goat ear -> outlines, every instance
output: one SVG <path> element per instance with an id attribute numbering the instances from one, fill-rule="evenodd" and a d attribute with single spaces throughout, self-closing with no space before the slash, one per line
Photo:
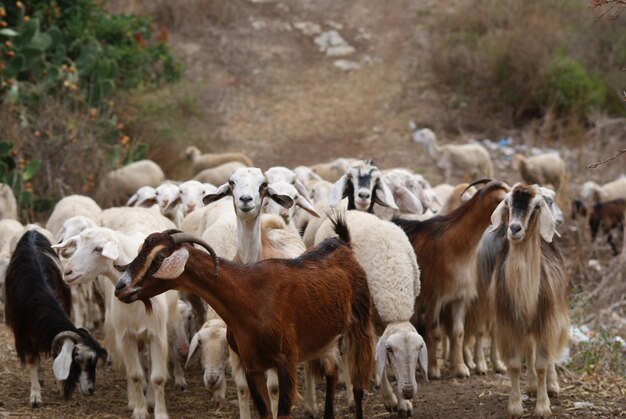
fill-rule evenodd
<path id="1" fill-rule="evenodd" d="M 424 207 L 422 203 L 418 197 L 412 192 L 407 188 L 403 186 L 395 189 L 394 198 L 397 204 L 399 209 L 403 212 L 407 212 L 417 214 L 422 214 L 424 211 Z"/>
<path id="2" fill-rule="evenodd" d="M 296 179 L 294 183 L 294 186 L 299 193 L 299 194 L 304 196 L 305 197 L 309 197 L 310 195 L 308 188 L 301 182 L 299 181 L 301 180 Z"/>
<path id="3" fill-rule="evenodd" d="M 428 353 L 427 348 L 425 342 L 420 349 L 419 352 L 418 357 L 418 361 L 422 375 L 425 381 L 428 382 Z"/>
<path id="4" fill-rule="evenodd" d="M 393 195 L 390 189 L 387 185 L 383 180 L 379 178 L 376 182 L 375 190 L 376 189 L 381 193 L 377 193 L 375 200 L 377 204 L 397 210 L 398 208 L 394 200 Z"/>
<path id="5" fill-rule="evenodd" d="M 233 194 L 229 183 L 225 183 L 218 188 L 215 192 L 209 193 L 203 197 L 203 204 L 207 205 L 225 197 L 225 196 Z"/>
<path id="6" fill-rule="evenodd" d="M 186 369 L 188 366 L 192 357 L 201 343 L 199 336 L 199 333 L 194 334 L 194 335 L 190 344 L 186 362 L 184 368 Z"/>
<path id="7" fill-rule="evenodd" d="M 67 379 L 69 375 L 70 371 L 71 364 L 73 359 L 73 351 L 75 344 L 71 339 L 65 339 L 61 350 L 55 359 L 53 363 L 53 370 L 55 377 L 58 381 L 63 381 Z"/>
<path id="8" fill-rule="evenodd" d="M 103 246 L 102 251 L 102 255 L 114 261 L 117 261 L 120 256 L 120 253 L 119 244 L 116 243 L 111 241 L 109 241 Z"/>
<path id="9" fill-rule="evenodd" d="M 547 242 L 552 242 L 552 240 L 556 231 L 556 223 L 553 215 L 545 200 L 542 199 L 540 202 L 540 208 L 539 225 L 541 237 Z"/>
<path id="10" fill-rule="evenodd" d="M 183 272 L 187 261 L 189 257 L 189 252 L 185 247 L 181 247 L 166 258 L 163 261 L 157 272 L 153 274 L 153 277 L 161 279 L 174 279 L 180 276 Z"/>
<path id="11" fill-rule="evenodd" d="M 494 231 L 500 226 L 502 219 L 503 211 L 507 208 L 505 207 L 506 203 L 505 204 L 506 197 L 505 200 L 501 201 L 495 209 L 491 216 L 491 229 L 488 231 Z"/>
<path id="12" fill-rule="evenodd" d="M 267 188 L 267 194 L 270 198 L 283 207 L 289 209 L 294 205 L 294 200 L 290 196 L 281 194 L 279 194 L 270 184 Z"/>
<path id="13" fill-rule="evenodd" d="M 376 369 L 375 382 L 377 386 L 380 385 L 381 380 L 385 370 L 386 360 L 387 359 L 386 354 L 386 338 L 384 335 L 379 338 L 376 348 L 375 360 L 376 362 Z"/>
<path id="14" fill-rule="evenodd" d="M 329 207 L 334 208 L 341 204 L 341 200 L 347 196 L 347 175 L 343 175 L 332 185 L 328 201 Z"/>
<path id="15" fill-rule="evenodd" d="M 314 216 L 319 218 L 320 216 L 311 202 L 304 195 L 300 194 L 296 200 L 296 205 L 308 212 L 310 214 Z"/>

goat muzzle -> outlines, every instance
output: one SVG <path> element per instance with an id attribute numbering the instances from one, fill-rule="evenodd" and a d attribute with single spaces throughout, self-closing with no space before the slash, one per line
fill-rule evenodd
<path id="1" fill-rule="evenodd" d="M 219 266 L 219 262 L 218 257 L 215 252 L 208 243 L 190 234 L 178 232 L 170 235 L 174 242 L 174 244 L 191 243 L 197 244 L 201 246 L 207 250 L 213 259 L 214 265 L 214 269 L 213 273 L 216 278 L 218 276 Z"/>

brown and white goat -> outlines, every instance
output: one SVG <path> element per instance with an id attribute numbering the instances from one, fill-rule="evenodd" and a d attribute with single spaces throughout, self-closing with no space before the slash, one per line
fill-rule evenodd
<path id="1" fill-rule="evenodd" d="M 149 298 L 170 289 L 185 290 L 199 295 L 217 312 L 227 325 L 229 345 L 240 357 L 253 400 L 261 418 L 271 417 L 265 371 L 276 368 L 279 381 L 278 417 L 289 417 L 296 390 L 296 366 L 298 362 L 319 359 L 322 354 L 334 349 L 341 335 L 352 362 L 349 372 L 353 381 L 357 419 L 362 417 L 363 388 L 368 385 L 373 363 L 373 339 L 370 314 L 371 304 L 366 275 L 356 260 L 350 246 L 350 235 L 344 220 L 338 219 L 335 228 L 339 238 L 331 238 L 296 259 L 269 259 L 253 264 L 242 264 L 218 258 L 210 247 L 200 240 L 184 234 L 155 233 L 147 237 L 137 256 L 126 269 L 116 285 L 116 296 L 124 302 L 129 303 L 140 300 L 149 306 Z M 329 371 L 323 368 L 327 374 L 326 415 L 332 417 L 337 370 Z M 211 255 L 191 247 L 190 242 L 198 243 L 207 249 Z"/>
<path id="2" fill-rule="evenodd" d="M 440 372 L 436 355 L 436 343 L 441 311 L 447 309 L 449 316 L 444 317 L 451 344 L 451 357 L 454 375 L 461 377 L 469 377 L 469 371 L 463 359 L 464 320 L 466 307 L 476 295 L 475 264 L 476 247 L 484 231 L 489 226 L 491 214 L 504 197 L 509 188 L 506 184 L 496 181 L 490 181 L 470 199 L 450 214 L 434 217 L 424 221 L 416 221 L 396 219 L 392 221 L 402 227 L 412 243 L 421 272 L 422 290 L 417 302 L 424 311 L 425 329 L 424 334 L 426 345 L 429 349 L 428 374 L 430 378 L 440 378 Z M 473 184 L 485 183 L 484 179 Z"/>
<path id="3" fill-rule="evenodd" d="M 528 186 L 517 183 L 492 215 L 493 230 L 505 224 L 508 244 L 502 247 L 497 258 L 489 294 L 495 313 L 495 333 L 500 351 L 507 365 L 511 381 L 511 389 L 508 405 L 508 413 L 515 417 L 521 416 L 523 412 L 519 383 L 522 357 L 527 354 L 528 366 L 528 389 L 537 392 L 535 416 L 550 416 L 551 412 L 548 392 L 558 393 L 559 389 L 555 367 L 555 359 L 567 342 L 569 325 L 568 304 L 568 281 L 565 275 L 562 256 L 558 248 L 552 240 L 555 233 L 556 225 L 554 218 L 537 185 Z"/>

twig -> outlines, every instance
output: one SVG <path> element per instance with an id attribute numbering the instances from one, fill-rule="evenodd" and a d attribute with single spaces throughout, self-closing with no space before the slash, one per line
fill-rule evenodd
<path id="1" fill-rule="evenodd" d="M 607 159 L 606 160 L 588 164 L 586 166 L 587 169 L 592 168 L 596 168 L 600 165 L 605 164 L 610 161 L 613 160 L 623 154 L 626 153 L 626 149 L 618 149 L 616 155 Z"/>

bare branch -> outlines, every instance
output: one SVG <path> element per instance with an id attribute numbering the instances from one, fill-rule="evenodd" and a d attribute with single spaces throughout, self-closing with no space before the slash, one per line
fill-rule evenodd
<path id="1" fill-rule="evenodd" d="M 592 168 L 596 168 L 600 165 L 608 163 L 610 161 L 615 159 L 626 152 L 626 149 L 619 149 L 618 151 L 617 149 L 617 154 L 605 160 L 593 163 L 587 164 L 586 167 L 587 169 Z"/>

